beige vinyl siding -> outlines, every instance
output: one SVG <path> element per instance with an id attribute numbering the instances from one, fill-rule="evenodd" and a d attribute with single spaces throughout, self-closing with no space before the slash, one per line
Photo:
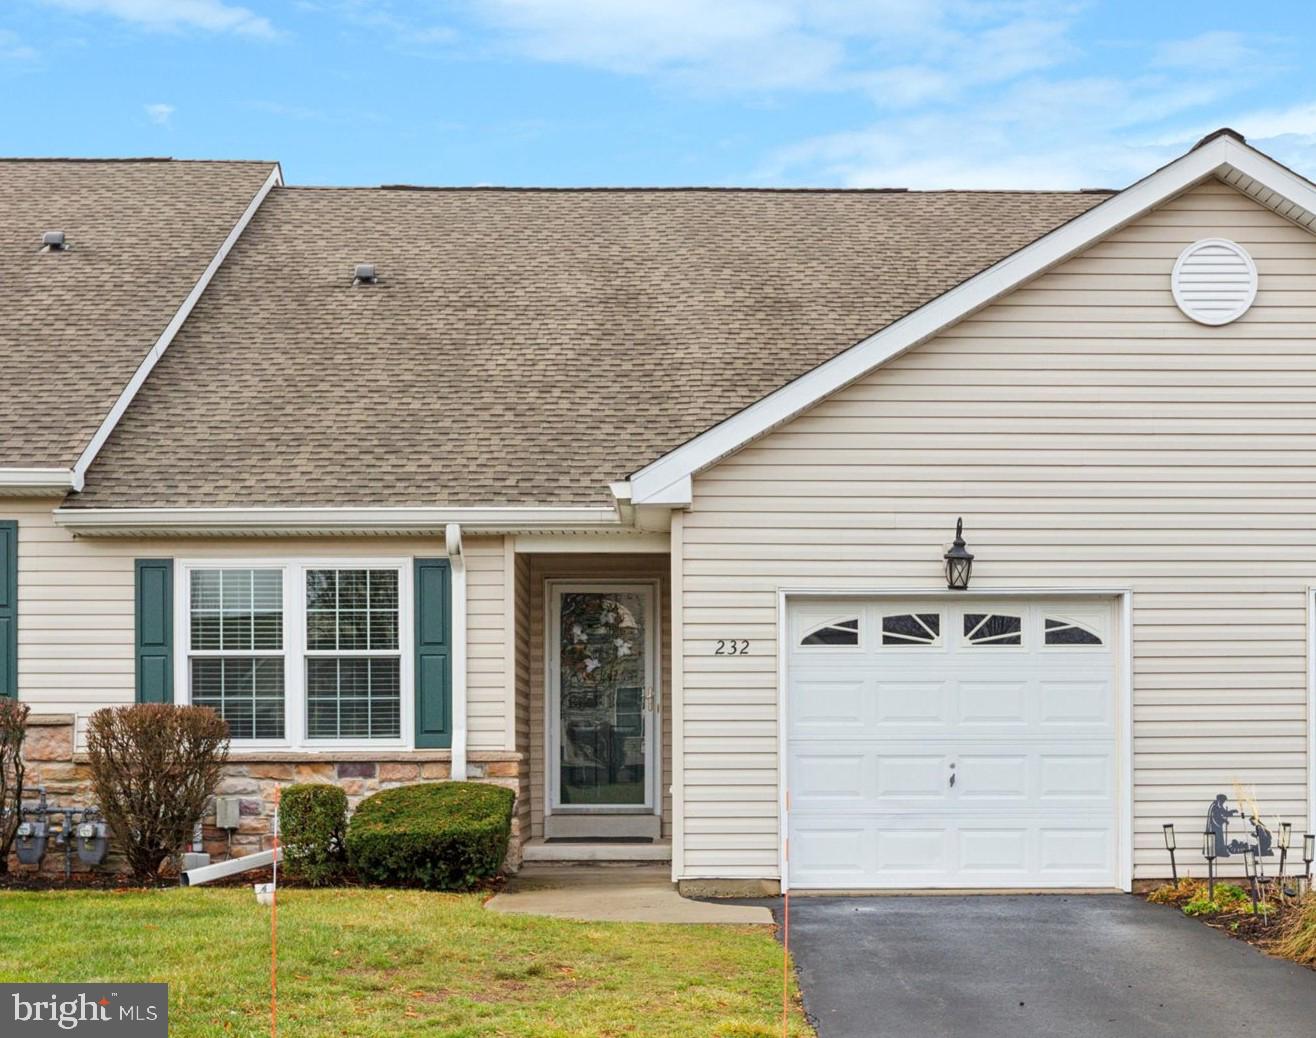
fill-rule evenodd
<path id="1" fill-rule="evenodd" d="M 662 836 L 671 838 L 672 804 L 670 789 L 672 735 L 671 730 L 671 670 L 670 561 L 668 555 L 651 554 L 543 555 L 530 555 L 528 592 L 530 705 L 529 715 L 531 754 L 530 779 L 530 802 L 532 814 L 532 837 L 539 840 L 544 836 L 546 741 L 545 729 L 546 581 L 587 581 L 596 580 L 635 581 L 659 581 L 658 600 L 660 615 L 660 676 L 662 700 L 661 756 L 663 801 L 662 814 Z"/>
<path id="2" fill-rule="evenodd" d="M 54 523 L 51 512 L 59 500 L 0 499 L 0 517 L 19 520 L 19 697 L 39 713 L 76 713 L 81 721 L 96 708 L 134 701 L 134 560 L 140 558 L 302 557 L 443 556 L 443 539 L 389 537 L 177 539 L 75 538 Z M 473 750 L 506 750 L 507 651 L 503 538 L 465 538 L 468 579 L 468 747 Z"/>
<path id="3" fill-rule="evenodd" d="M 1186 193 L 983 311 L 866 377 L 697 477 L 682 531 L 685 852 L 677 870 L 687 876 L 777 876 L 777 590 L 781 587 L 942 587 L 941 557 L 960 514 L 977 560 L 973 586 L 1130 587 L 1133 593 L 1133 670 L 1135 877 L 1168 872 L 1159 825 L 1172 820 L 1190 849 L 1214 794 L 1253 785 L 1265 813 L 1304 827 L 1307 819 L 1307 590 L 1316 573 L 1316 238 L 1214 180 Z M 1216 236 L 1237 240 L 1252 253 L 1261 277 L 1256 304 L 1240 321 L 1217 329 L 1191 323 L 1172 304 L 1168 275 L 1180 250 L 1197 239 Z M 713 657 L 715 638 L 750 638 L 748 657 Z"/>

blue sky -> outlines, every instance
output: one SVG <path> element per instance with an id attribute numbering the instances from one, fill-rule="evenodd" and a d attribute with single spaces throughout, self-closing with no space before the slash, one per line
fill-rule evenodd
<path id="1" fill-rule="evenodd" d="M 4 152 L 13 155 L 147 155 L 279 159 L 291 183 L 1053 187 L 1122 186 L 1187 148 L 1206 131 L 1227 123 L 1300 172 L 1316 174 L 1316 80 L 1309 60 L 1316 37 L 1316 3 L 1050 2 L 1019 0 L 397 0 L 5 0 L 0 11 L 0 68 L 10 100 L 0 118 Z"/>

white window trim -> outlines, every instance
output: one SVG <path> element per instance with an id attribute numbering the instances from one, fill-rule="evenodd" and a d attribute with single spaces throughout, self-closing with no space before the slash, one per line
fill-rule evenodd
<path id="1" fill-rule="evenodd" d="M 947 614 L 940 609 L 932 610 L 913 607 L 905 612 L 887 612 L 883 610 L 878 610 L 877 619 L 876 646 L 880 652 L 907 652 L 920 651 L 925 653 L 929 650 L 944 650 L 947 645 Z M 932 641 L 919 641 L 912 639 L 903 639 L 893 635 L 897 640 L 888 643 L 885 639 L 890 635 L 883 629 L 885 619 L 908 615 L 927 615 L 935 612 L 938 618 L 939 634 Z"/>
<path id="2" fill-rule="evenodd" d="M 840 613 L 819 621 L 809 618 L 803 623 L 795 641 L 794 650 L 805 653 L 815 653 L 838 652 L 853 653 L 866 651 L 867 645 L 865 626 L 862 611 L 851 613 Z M 837 644 L 805 645 L 804 640 L 817 632 L 857 620 L 856 641 L 854 645 Z"/>
<path id="3" fill-rule="evenodd" d="M 336 751 L 413 749 L 414 745 L 414 615 L 413 560 L 409 558 L 372 556 L 362 557 L 323 556 L 291 558 L 276 556 L 268 557 L 228 557 L 176 560 L 174 570 L 174 670 L 176 698 L 180 704 L 190 704 L 190 573 L 204 569 L 259 569 L 280 570 L 283 582 L 283 650 L 259 654 L 283 656 L 285 688 L 285 738 L 281 740 L 233 739 L 231 744 L 238 750 Z M 401 737 L 393 739 L 311 739 L 306 736 L 306 633 L 305 574 L 308 569 L 355 569 L 396 569 L 398 573 Z M 388 655 L 393 653 L 363 651 L 361 655 Z M 345 653 L 320 652 L 316 655 L 339 656 Z"/>

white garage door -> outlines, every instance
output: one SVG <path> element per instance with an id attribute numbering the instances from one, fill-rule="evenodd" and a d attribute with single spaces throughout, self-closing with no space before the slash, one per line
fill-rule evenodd
<path id="1" fill-rule="evenodd" d="M 789 879 L 795 888 L 1116 886 L 1117 827 L 1116 716 L 1113 603 L 1092 599 L 974 598 L 805 600 L 790 607 L 788 701 Z"/>

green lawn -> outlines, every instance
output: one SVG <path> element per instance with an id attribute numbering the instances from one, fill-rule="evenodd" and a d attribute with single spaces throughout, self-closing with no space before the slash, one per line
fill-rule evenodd
<path id="1" fill-rule="evenodd" d="M 781 1034 L 782 951 L 766 928 L 582 923 L 487 913 L 479 896 L 353 889 L 322 892 L 292 889 L 279 894 L 280 1034 L 288 1036 L 533 1036 L 539 1038 L 590 1036 L 772 1036 Z M 171 1037 L 268 1035 L 269 910 L 257 905 L 249 888 L 109 892 L 0 893 L 0 982 L 164 981 L 170 985 Z M 809 1035 L 794 988 L 790 1034 Z"/>

